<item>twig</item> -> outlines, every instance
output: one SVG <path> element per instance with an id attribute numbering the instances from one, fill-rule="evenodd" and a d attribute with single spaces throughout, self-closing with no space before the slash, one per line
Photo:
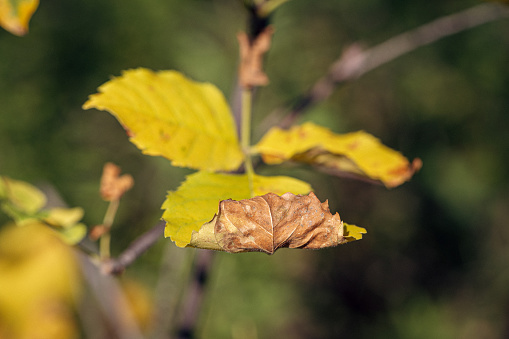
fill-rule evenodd
<path id="1" fill-rule="evenodd" d="M 127 301 L 117 281 L 110 276 L 106 276 L 100 273 L 96 266 L 91 261 L 90 257 L 78 251 L 76 251 L 84 277 L 101 309 L 103 317 L 108 320 L 109 329 L 114 331 L 115 337 L 121 339 L 143 339 L 141 332 L 135 321 Z"/>
<path id="2" fill-rule="evenodd" d="M 111 259 L 104 262 L 101 266 L 102 272 L 108 274 L 118 274 L 124 271 L 126 267 L 130 265 L 142 254 L 153 245 L 161 238 L 164 231 L 165 223 L 160 221 L 157 225 L 139 237 L 123 252 L 115 259 Z"/>
<path id="3" fill-rule="evenodd" d="M 354 44 L 346 48 L 340 58 L 332 64 L 327 74 L 316 82 L 309 92 L 296 99 L 294 105 L 278 125 L 283 128 L 288 128 L 294 123 L 298 116 L 315 104 L 328 98 L 335 88 L 337 86 L 358 78 L 368 72 L 418 48 L 459 32 L 496 20 L 509 17 L 509 10 L 504 6 L 496 4 L 481 4 L 454 14 L 443 17 L 410 31 L 403 33 L 392 38 L 371 48 L 363 50 L 359 44 Z M 278 109 L 268 116 L 267 121 L 272 121 L 284 110 Z"/>

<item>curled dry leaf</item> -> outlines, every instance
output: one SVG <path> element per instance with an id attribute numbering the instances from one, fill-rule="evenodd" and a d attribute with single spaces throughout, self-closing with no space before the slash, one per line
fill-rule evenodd
<path id="1" fill-rule="evenodd" d="M 112 163 L 106 163 L 103 168 L 100 186 L 100 193 L 102 198 L 106 201 L 119 200 L 125 192 L 129 190 L 133 186 L 134 182 L 133 177 L 127 174 L 120 176 L 121 171 L 119 167 Z"/>
<path id="2" fill-rule="evenodd" d="M 344 237 L 344 224 L 337 213 L 332 215 L 329 210 L 328 201 L 322 203 L 312 192 L 307 195 L 295 195 L 291 193 L 286 193 L 281 196 L 271 193 L 240 201 L 228 200 L 220 201 L 219 212 L 213 220 L 202 227 L 199 232 L 194 232 L 190 245 L 196 247 L 226 251 L 232 253 L 257 251 L 272 254 L 279 248 L 287 247 L 292 248 L 318 249 L 337 245 L 360 238 L 362 233 L 366 233 L 364 229 L 356 227 L 357 236 Z"/>
<path id="3" fill-rule="evenodd" d="M 269 26 L 257 36 L 254 41 L 250 41 L 246 33 L 243 32 L 239 33 L 237 37 L 239 42 L 240 54 L 239 79 L 240 84 L 244 89 L 249 89 L 255 86 L 263 86 L 268 84 L 269 80 L 267 76 L 263 71 L 263 56 L 269 49 L 273 32 L 273 28 Z"/>

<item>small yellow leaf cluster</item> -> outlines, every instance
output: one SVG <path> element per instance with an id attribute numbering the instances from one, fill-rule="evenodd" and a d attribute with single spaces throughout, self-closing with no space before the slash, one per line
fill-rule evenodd
<path id="1" fill-rule="evenodd" d="M 83 218 L 84 211 L 81 207 L 70 208 L 59 208 L 43 209 L 46 202 L 46 195 L 34 186 L 25 182 L 12 179 L 4 176 L 0 176 L 0 207 L 5 213 L 11 217 L 18 226 L 24 226 L 36 222 L 42 223 L 50 227 L 58 233 L 64 241 L 70 244 L 75 244 L 82 240 L 86 233 L 86 226 L 79 221 Z"/>

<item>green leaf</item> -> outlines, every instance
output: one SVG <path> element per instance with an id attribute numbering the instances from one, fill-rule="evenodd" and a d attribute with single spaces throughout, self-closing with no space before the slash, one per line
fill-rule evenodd
<path id="1" fill-rule="evenodd" d="M 78 243 L 86 236 L 87 232 L 87 228 L 83 223 L 79 223 L 72 226 L 64 228 L 51 228 L 55 230 L 62 240 L 69 245 L 74 245 Z"/>
<path id="2" fill-rule="evenodd" d="M 39 0 L 0 0 L 0 26 L 13 34 L 20 36 L 25 35 L 28 31 L 28 23 L 39 4 Z"/>
<path id="3" fill-rule="evenodd" d="M 121 77 L 115 78 L 101 86 L 98 94 L 91 95 L 88 101 L 83 105 L 84 109 L 96 108 L 107 111 L 116 117 L 128 132 L 131 141 L 147 155 L 159 155 L 171 160 L 173 165 L 211 171 L 230 171 L 238 168 L 244 157 L 239 144 L 231 112 L 222 93 L 213 84 L 193 82 L 177 71 L 156 72 L 141 68 L 125 71 Z"/>
<path id="4" fill-rule="evenodd" d="M 263 1 L 260 5 L 259 3 L 258 11 L 259 15 L 263 17 L 266 17 L 273 13 L 277 8 L 289 0 L 269 0 L 267 1 Z"/>
<path id="5" fill-rule="evenodd" d="M 65 242 L 70 245 L 74 245 L 80 242 L 87 234 L 87 227 L 83 224 L 78 222 L 83 218 L 84 210 L 80 207 L 73 208 L 54 208 L 47 211 L 47 215 L 41 219 L 54 230 L 61 238 Z"/>
<path id="6" fill-rule="evenodd" d="M 0 178 L 0 203 L 3 211 L 17 222 L 19 222 L 37 217 L 39 212 L 46 203 L 46 197 L 41 191 L 31 184 L 21 181 L 15 180 L 4 176 Z"/>
<path id="7" fill-rule="evenodd" d="M 271 129 L 253 149 L 253 151 L 261 154 L 263 160 L 268 164 L 278 164 L 288 160 L 306 163 L 316 166 L 331 174 L 353 176 L 382 182 L 386 187 L 395 187 L 410 179 L 413 174 L 421 167 L 421 159 L 416 159 L 411 163 L 401 154 L 383 145 L 377 138 L 363 131 L 338 135 L 325 128 L 310 123 L 306 123 L 300 126 L 295 126 L 289 130 L 283 130 L 276 127 Z"/>
<path id="8" fill-rule="evenodd" d="M 219 201 L 228 199 L 239 200 L 251 198 L 247 175 L 222 174 L 205 172 L 198 172 L 187 177 L 185 182 L 175 191 L 169 193 L 162 207 L 164 209 L 163 218 L 166 222 L 165 237 L 169 237 L 180 247 L 184 247 L 190 244 L 193 231 L 199 231 L 202 225 L 210 221 L 218 211 Z M 275 177 L 253 176 L 253 189 L 255 195 L 261 195 L 271 192 L 281 195 L 287 192 L 298 194 L 305 194 L 311 191 L 310 185 L 302 181 L 293 178 L 281 176 Z"/>

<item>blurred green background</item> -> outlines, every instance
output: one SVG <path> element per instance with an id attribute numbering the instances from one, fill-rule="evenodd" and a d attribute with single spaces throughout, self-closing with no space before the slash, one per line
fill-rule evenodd
<path id="1" fill-rule="evenodd" d="M 200 321 L 200 338 L 509 338 L 509 20 L 502 20 L 457 34 L 404 56 L 337 90 L 330 99 L 311 109 L 302 119 L 325 125 L 337 133 L 365 129 L 410 158 L 421 157 L 425 166 L 409 183 L 392 190 L 314 172 L 309 168 L 261 167 L 260 174 L 289 174 L 310 182 L 321 200 L 329 199 L 331 210 L 339 212 L 344 221 L 365 227 L 369 232 L 362 241 L 320 251 L 282 250 L 270 257 L 263 254 L 217 255 Z M 236 33 L 246 26 L 246 14 L 240 0 L 121 0 L 69 0 L 61 2 L 42 0 L 26 37 L 20 38 L 0 30 L 0 174 L 37 184 L 51 183 L 69 206 L 83 206 L 87 226 L 100 223 L 107 207 L 97 193 L 103 163 L 112 161 L 135 178 L 135 187 L 122 200 L 112 236 L 113 256 L 121 252 L 131 241 L 158 222 L 166 191 L 176 189 L 189 170 L 170 167 L 169 161 L 142 155 L 130 142 L 118 122 L 106 112 L 81 110 L 81 106 L 97 87 L 126 68 L 176 69 L 196 80 L 213 82 L 229 97 L 233 91 L 237 62 Z M 276 11 L 272 21 L 276 31 L 266 67 L 271 83 L 258 91 L 254 117 L 256 142 L 265 130 L 255 128 L 272 110 L 287 104 L 313 84 L 350 43 L 362 41 L 368 47 L 439 17 L 480 3 L 476 1 L 435 0 L 423 1 L 379 0 L 291 0 Z M 163 253 L 174 244 L 163 238 L 124 274 L 139 281 L 152 290 L 157 286 Z M 153 294 L 155 304 L 161 296 Z"/>

